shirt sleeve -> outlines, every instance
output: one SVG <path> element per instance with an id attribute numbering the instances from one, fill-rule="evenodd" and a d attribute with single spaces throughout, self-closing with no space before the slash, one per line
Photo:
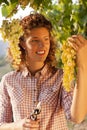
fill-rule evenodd
<path id="1" fill-rule="evenodd" d="M 5 123 L 13 122 L 12 121 L 12 110 L 10 100 L 9 94 L 8 94 L 7 90 L 6 86 L 7 88 L 6 84 L 5 77 L 3 77 L 0 84 L 0 124 Z"/>
<path id="2" fill-rule="evenodd" d="M 65 90 L 62 86 L 62 95 L 61 93 L 62 97 L 61 95 L 62 99 L 62 104 L 61 104 L 64 110 L 65 114 L 67 120 L 71 120 L 71 108 L 73 96 L 73 89 L 69 92 L 65 91 Z"/>

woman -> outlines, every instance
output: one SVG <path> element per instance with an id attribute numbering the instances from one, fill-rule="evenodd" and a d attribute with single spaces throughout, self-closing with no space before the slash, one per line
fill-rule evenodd
<path id="1" fill-rule="evenodd" d="M 74 94 L 71 92 L 66 92 L 63 87 L 62 85 L 62 81 L 63 73 L 61 69 L 57 68 L 56 67 L 55 50 L 56 46 L 51 33 L 52 29 L 52 26 L 50 22 L 42 15 L 37 13 L 35 14 L 31 14 L 22 19 L 21 24 L 23 28 L 24 32 L 24 35 L 20 37 L 20 42 L 19 44 L 21 52 L 21 63 L 18 67 L 18 70 L 13 71 L 3 76 L 1 83 L 0 90 L 0 121 L 1 123 L 0 130 L 13 130 L 11 129 L 20 130 L 55 130 L 68 130 L 67 124 L 66 122 L 66 118 L 77 122 L 81 122 L 86 114 L 87 110 L 86 106 L 84 111 L 85 102 L 84 97 L 85 95 L 86 97 L 86 85 L 87 83 L 86 78 L 87 62 L 85 61 L 87 53 L 86 51 L 87 45 L 86 46 L 87 41 L 82 36 L 78 35 L 73 36 L 68 39 L 68 43 L 72 45 L 72 46 L 77 52 L 77 56 L 78 74 L 79 72 L 78 78 L 77 85 L 74 90 Z M 38 116 L 37 120 L 31 120 L 30 116 L 32 112 L 37 106 L 37 105 L 40 101 L 41 105 L 41 111 L 39 115 Z M 10 51 L 10 55 L 11 57 L 11 53 Z"/>

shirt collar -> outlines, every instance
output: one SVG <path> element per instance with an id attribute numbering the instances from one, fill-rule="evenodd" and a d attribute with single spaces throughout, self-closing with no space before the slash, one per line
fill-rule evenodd
<path id="1" fill-rule="evenodd" d="M 44 65 L 44 67 L 39 71 L 35 74 L 35 78 L 36 77 L 39 75 L 45 75 L 48 70 L 48 65 L 46 65 L 48 64 Z M 24 67 L 22 73 L 23 76 L 25 77 L 29 75 L 31 77 L 32 76 L 30 72 L 27 67 Z"/>

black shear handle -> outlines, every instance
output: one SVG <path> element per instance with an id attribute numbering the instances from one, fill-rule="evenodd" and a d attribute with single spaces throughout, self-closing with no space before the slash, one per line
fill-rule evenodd
<path id="1" fill-rule="evenodd" d="M 41 111 L 41 105 L 40 107 L 41 103 L 38 103 L 37 107 L 34 109 L 30 116 L 30 119 L 33 120 L 37 120 L 37 115 L 39 115 Z"/>

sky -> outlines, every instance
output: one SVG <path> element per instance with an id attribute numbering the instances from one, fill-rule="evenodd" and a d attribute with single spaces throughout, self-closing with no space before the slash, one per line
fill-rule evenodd
<path id="1" fill-rule="evenodd" d="M 19 10 L 15 16 L 14 14 L 14 18 L 21 18 L 27 15 L 32 11 L 34 10 L 31 8 L 30 9 L 28 5 L 25 9 L 26 10 L 19 9 Z M 1 10 L 1 6 L 0 8 L 0 27 L 2 23 L 3 18 L 4 19 L 6 18 L 2 17 Z M 73 3 L 77 2 L 79 0 L 73 0 Z M 0 40 L 2 40 L 1 33 L 0 35 Z M 55 0 L 55 1 L 56 1 L 57 0 Z"/>

